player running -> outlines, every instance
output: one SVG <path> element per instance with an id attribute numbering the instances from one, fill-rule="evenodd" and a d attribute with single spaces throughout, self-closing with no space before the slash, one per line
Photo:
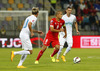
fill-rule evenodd
<path id="1" fill-rule="evenodd" d="M 11 61 L 13 61 L 14 56 L 20 54 L 18 55 L 22 55 L 19 63 L 17 67 L 18 68 L 27 68 L 23 66 L 22 65 L 28 54 L 32 54 L 33 48 L 32 50 L 32 45 L 30 39 L 30 35 L 31 33 L 31 38 L 34 34 L 35 33 L 43 34 L 43 32 L 34 30 L 33 28 L 32 30 L 32 26 L 34 29 L 36 22 L 39 11 L 38 8 L 34 7 L 32 9 L 32 15 L 28 17 L 27 17 L 25 21 L 22 29 L 19 36 L 21 40 L 22 44 L 22 49 L 23 49 L 25 50 L 14 52 L 13 50 L 11 53 Z M 33 34 L 33 32 L 34 32 L 34 33 Z"/>
<path id="2" fill-rule="evenodd" d="M 61 28 L 65 23 L 64 20 L 60 19 L 62 18 L 62 12 L 61 11 L 57 11 L 56 14 L 56 18 L 53 18 L 50 23 L 50 27 L 48 33 L 47 33 L 45 38 L 43 42 L 43 46 L 38 55 L 36 59 L 35 64 L 39 64 L 39 60 L 40 58 L 43 54 L 47 47 L 48 46 L 49 46 L 51 42 L 53 48 L 54 47 L 55 47 L 54 51 L 50 56 L 52 60 L 52 62 L 55 62 L 55 58 L 53 56 L 58 52 L 60 47 L 59 42 L 58 36 L 59 32 L 63 31 L 62 32 L 64 31 L 65 32 L 65 36 L 63 37 L 66 37 L 66 28 L 65 27 Z"/>
<path id="3" fill-rule="evenodd" d="M 64 14 L 62 18 L 65 22 L 66 29 L 67 33 L 67 37 L 65 38 L 62 37 L 66 34 L 62 32 L 59 33 L 60 36 L 59 39 L 60 44 L 60 48 L 57 54 L 57 57 L 56 62 L 59 62 L 59 57 L 63 48 L 65 42 L 67 42 L 68 46 L 64 53 L 61 57 L 64 62 L 66 62 L 65 56 L 67 52 L 68 53 L 70 51 L 73 44 L 72 31 L 72 25 L 75 24 L 75 26 L 77 34 L 80 34 L 78 30 L 78 24 L 77 24 L 75 15 L 73 15 L 71 14 L 72 8 L 71 7 L 67 7 L 66 12 L 65 16 Z"/>

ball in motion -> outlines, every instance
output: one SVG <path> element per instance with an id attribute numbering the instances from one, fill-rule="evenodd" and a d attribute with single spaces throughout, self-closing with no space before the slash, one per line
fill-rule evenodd
<path id="1" fill-rule="evenodd" d="M 76 63 L 80 63 L 81 60 L 80 57 L 74 57 L 73 61 L 76 65 Z"/>

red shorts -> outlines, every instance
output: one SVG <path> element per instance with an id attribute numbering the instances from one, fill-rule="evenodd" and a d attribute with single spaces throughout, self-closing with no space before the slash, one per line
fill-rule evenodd
<path id="1" fill-rule="evenodd" d="M 46 34 L 45 40 L 44 38 L 43 44 L 46 46 L 50 46 L 50 42 L 52 45 L 52 47 L 55 47 L 55 45 L 60 45 L 59 42 L 59 40 L 57 39 L 53 39 L 49 38 Z"/>

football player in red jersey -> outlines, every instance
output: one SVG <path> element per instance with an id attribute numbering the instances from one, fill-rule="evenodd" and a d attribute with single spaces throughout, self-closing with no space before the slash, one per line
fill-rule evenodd
<path id="1" fill-rule="evenodd" d="M 50 27 L 48 33 L 47 33 L 45 38 L 43 42 L 43 46 L 39 53 L 35 62 L 35 64 L 39 64 L 39 60 L 40 58 L 43 54 L 47 47 L 48 46 L 49 46 L 51 42 L 53 48 L 54 47 L 55 47 L 54 51 L 50 56 L 52 60 L 52 62 L 55 62 L 55 58 L 53 57 L 59 50 L 60 46 L 58 36 L 59 32 L 63 31 L 64 33 L 65 31 L 65 36 L 64 36 L 65 38 L 67 34 L 66 33 L 66 28 L 64 26 L 65 23 L 64 20 L 60 19 L 62 18 L 62 12 L 61 11 L 57 11 L 56 14 L 56 18 L 53 18 L 50 22 Z M 63 25 L 63 29 L 62 27 Z"/>

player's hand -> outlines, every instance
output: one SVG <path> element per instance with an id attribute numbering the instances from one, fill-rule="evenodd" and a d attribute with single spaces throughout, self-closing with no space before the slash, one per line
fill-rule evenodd
<path id="1" fill-rule="evenodd" d="M 38 32 L 42 37 L 44 34 L 42 31 L 38 31 Z"/>
<path id="2" fill-rule="evenodd" d="M 61 27 L 60 32 L 64 32 L 64 29 L 62 28 Z"/>
<path id="3" fill-rule="evenodd" d="M 33 31 L 31 34 L 31 37 L 35 36 L 34 35 Z"/>
<path id="4" fill-rule="evenodd" d="M 66 38 L 67 36 L 67 34 L 65 34 L 63 38 Z"/>
<path id="5" fill-rule="evenodd" d="M 80 35 L 80 33 L 81 32 L 77 31 L 77 35 Z"/>

